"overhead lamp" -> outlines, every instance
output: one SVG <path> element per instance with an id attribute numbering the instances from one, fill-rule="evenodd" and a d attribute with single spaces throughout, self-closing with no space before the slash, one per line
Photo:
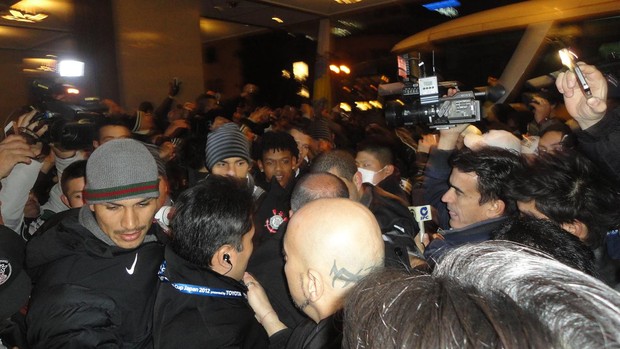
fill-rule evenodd
<path id="1" fill-rule="evenodd" d="M 342 4 L 353 4 L 361 2 L 363 0 L 333 0 L 337 3 Z"/>
<path id="2" fill-rule="evenodd" d="M 10 8 L 9 13 L 2 16 L 3 19 L 22 22 L 33 23 L 39 22 L 43 20 L 49 16 L 47 14 L 39 13 L 37 14 L 24 11 L 18 9 Z"/>
<path id="3" fill-rule="evenodd" d="M 84 75 L 84 62 L 72 60 L 63 60 L 58 63 L 58 72 L 60 76 L 65 77 L 79 77 Z"/>
<path id="4" fill-rule="evenodd" d="M 284 22 L 281 18 L 277 17 L 272 17 L 271 19 L 276 22 L 280 24 L 284 23 Z"/>

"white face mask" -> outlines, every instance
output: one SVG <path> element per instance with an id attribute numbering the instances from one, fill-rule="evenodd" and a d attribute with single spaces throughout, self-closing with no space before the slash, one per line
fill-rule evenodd
<path id="1" fill-rule="evenodd" d="M 375 185 L 374 179 L 376 174 L 384 170 L 385 167 L 378 171 L 367 170 L 369 169 L 358 168 L 358 171 L 361 173 L 362 177 L 362 182 L 365 183 L 369 183 Z"/>

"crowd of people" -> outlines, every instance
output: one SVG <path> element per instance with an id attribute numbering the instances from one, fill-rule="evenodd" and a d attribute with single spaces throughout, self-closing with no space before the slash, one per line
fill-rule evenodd
<path id="1" fill-rule="evenodd" d="M 178 348 L 620 348 L 620 272 L 620 211 L 614 204 L 620 193 L 620 110 L 609 96 L 607 79 L 595 66 L 579 63 L 593 95 L 585 96 L 571 71 L 557 76 L 555 93 L 545 90 L 533 95 L 523 107 L 500 104 L 486 107 L 488 118 L 472 125 L 459 123 L 437 131 L 424 126 L 391 128 L 377 115 L 344 113 L 321 102 L 275 108 L 263 105 L 259 88 L 248 83 L 238 97 L 225 101 L 210 91 L 183 105 L 176 98 L 180 85 L 171 83 L 167 97 L 155 108 L 151 102 L 142 102 L 136 112 L 128 113 L 112 101 L 106 101 L 107 111 L 93 121 L 92 145 L 77 147 L 47 141 L 48 126 L 35 109 L 16 118 L 0 146 L 0 348 Z M 431 207 L 427 217 L 414 216 L 415 207 Z M 563 120 L 557 110 L 563 106 L 571 118 Z"/>

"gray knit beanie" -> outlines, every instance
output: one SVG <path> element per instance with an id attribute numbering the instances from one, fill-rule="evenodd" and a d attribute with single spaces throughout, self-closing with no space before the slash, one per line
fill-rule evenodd
<path id="1" fill-rule="evenodd" d="M 159 195 L 157 166 L 153 157 L 144 145 L 133 139 L 117 139 L 105 143 L 96 149 L 88 159 L 86 167 L 86 184 L 84 194 L 86 204 L 92 204 L 110 202 L 134 198 L 157 198 Z"/>
<path id="2" fill-rule="evenodd" d="M 250 157 L 249 142 L 245 136 L 240 130 L 236 124 L 232 123 L 228 123 L 219 127 L 208 136 L 206 146 L 206 157 L 205 164 L 208 170 L 212 170 L 212 167 L 218 162 L 225 159 L 233 157 L 239 157 L 251 162 Z"/>
<path id="3" fill-rule="evenodd" d="M 325 139 L 325 140 L 332 141 L 331 131 L 330 131 L 328 123 L 324 118 L 318 118 L 310 124 L 309 129 L 309 133 L 312 138 L 316 140 Z"/>

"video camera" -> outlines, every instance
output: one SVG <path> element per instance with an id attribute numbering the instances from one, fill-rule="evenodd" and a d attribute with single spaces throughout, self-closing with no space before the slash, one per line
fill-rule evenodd
<path id="1" fill-rule="evenodd" d="M 459 91 L 451 96 L 447 96 L 448 88 L 458 88 L 458 83 L 454 81 L 439 82 L 436 75 L 418 78 L 411 71 L 412 64 L 416 61 L 420 62 L 416 67 L 424 66 L 419 57 L 413 58 L 408 54 L 398 56 L 399 75 L 404 82 L 379 85 L 379 96 L 399 95 L 396 100 L 388 101 L 385 105 L 385 116 L 387 124 L 392 127 L 419 125 L 427 125 L 431 128 L 448 128 L 454 125 L 479 121 L 481 117 L 480 100 L 485 98 L 497 100 L 504 94 L 504 89 L 499 85 L 482 89 L 481 91 Z"/>
<path id="2" fill-rule="evenodd" d="M 42 143 L 53 144 L 65 150 L 74 150 L 89 149 L 95 136 L 97 122 L 101 119 L 106 108 L 100 104 L 98 99 L 94 98 L 85 99 L 80 105 L 67 102 L 56 98 L 65 93 L 71 86 L 55 83 L 50 84 L 40 81 L 35 81 L 33 84 L 34 93 L 38 97 L 38 101 L 34 107 L 37 111 L 31 122 L 40 121 L 44 124 L 48 125 L 48 131 L 41 138 Z"/>

